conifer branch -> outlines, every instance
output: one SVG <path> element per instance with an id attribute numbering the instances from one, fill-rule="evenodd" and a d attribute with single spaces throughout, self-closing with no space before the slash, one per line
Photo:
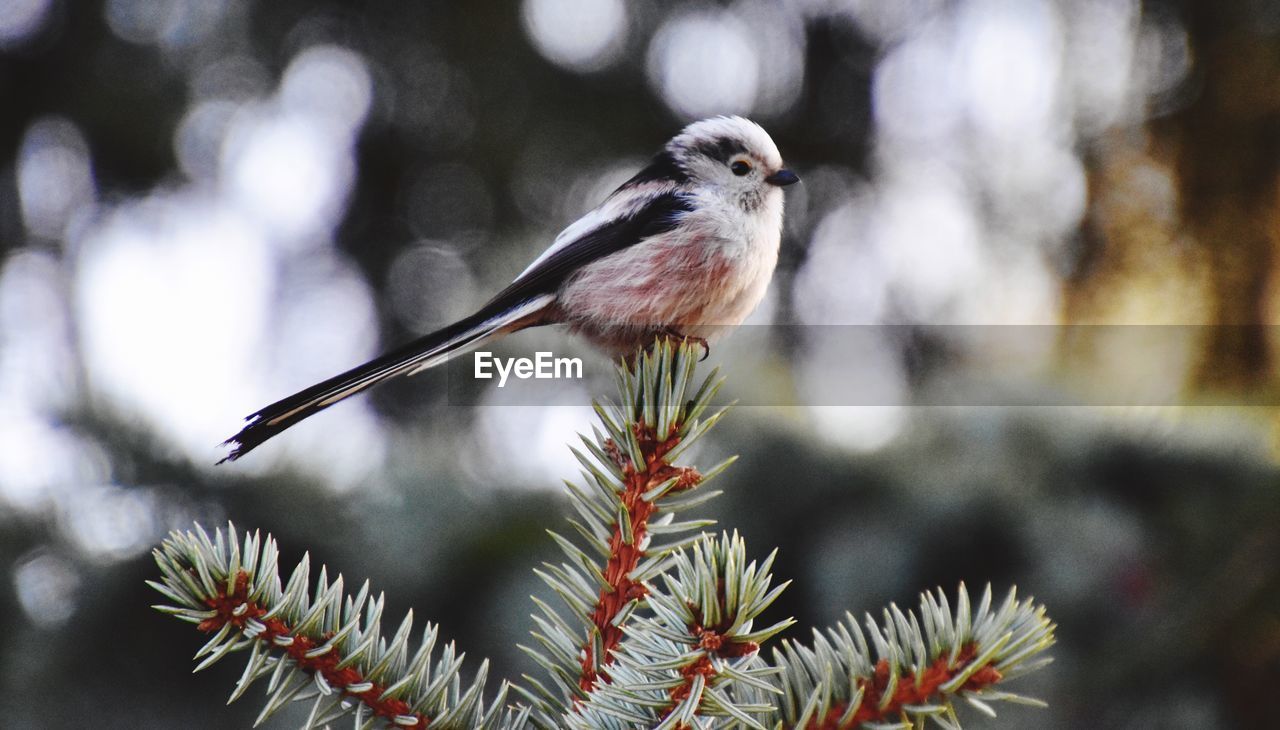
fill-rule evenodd
<path id="1" fill-rule="evenodd" d="M 526 676 L 531 690 L 520 690 L 535 707 L 534 720 L 543 727 L 560 727 L 592 690 L 607 682 L 628 621 L 649 592 L 648 581 L 667 571 L 675 551 L 700 539 L 697 534 L 681 537 L 714 523 L 705 520 L 675 521 L 676 514 L 713 498 L 719 492 L 693 491 L 732 463 L 730 458 L 703 475 L 692 467 L 675 465 L 675 460 L 718 421 L 725 411 L 703 418 L 721 382 L 715 370 L 694 389 L 698 346 L 660 338 L 650 350 L 639 355 L 633 365 L 617 368 L 620 405 L 594 404 L 601 423 L 591 438 L 581 437 L 588 454 L 573 450 L 583 468 L 584 486 L 568 485 L 574 508 L 581 520 L 570 520 L 575 530 L 587 543 L 588 552 L 556 533 L 550 533 L 570 560 L 559 565 L 547 565 L 538 574 L 565 603 L 571 617 L 567 620 L 548 604 L 537 601 L 535 638 L 541 648 L 521 647 L 550 674 L 550 687 Z"/>
<path id="2" fill-rule="evenodd" d="M 459 673 L 464 657 L 447 644 L 433 662 L 438 627 L 428 624 L 417 652 L 409 653 L 412 612 L 404 619 L 389 642 L 380 632 L 384 599 L 370 597 L 366 581 L 354 597 L 344 594 L 342 576 L 329 583 L 326 569 L 322 567 L 313 593 L 308 591 L 310 560 L 305 556 L 283 588 L 277 566 L 279 552 L 273 538 L 245 533 L 242 548 L 232 524 L 212 538 L 197 524 L 194 532 L 173 532 L 153 554 L 162 574 L 162 582 L 147 582 L 173 603 L 153 607 L 197 626 L 198 630 L 214 635 L 196 654 L 198 672 L 234 652 L 249 649 L 247 664 L 229 701 L 239 698 L 255 680 L 268 676 L 268 699 L 255 724 L 259 724 L 291 701 L 311 701 L 305 728 L 319 728 L 350 713 L 357 729 L 378 725 L 400 728 L 502 728 L 523 726 L 525 718 L 502 710 L 508 685 L 502 685 L 488 711 L 482 699 L 488 662 L 482 663 L 473 682 L 463 688 Z"/>
<path id="3" fill-rule="evenodd" d="M 642 727 L 675 730 L 734 728 L 805 730 L 924 728 L 930 720 L 948 730 L 959 729 L 958 698 L 992 716 L 991 701 L 1043 704 L 1002 690 L 1007 681 L 1049 663 L 1043 653 L 1055 640 L 1044 609 L 1011 593 L 995 608 L 989 585 L 975 609 L 962 584 L 953 613 L 943 591 L 923 594 L 918 612 L 906 614 L 891 604 L 879 626 L 868 615 L 864 631 L 852 615 L 805 644 L 785 640 L 766 662 L 759 646 L 792 624 L 790 618 L 757 630 L 753 624 L 787 585 L 772 585 L 772 557 L 749 563 L 740 537 L 702 533 L 710 520 L 676 520 L 676 515 L 718 495 L 701 487 L 734 460 L 702 473 L 676 460 L 724 414 L 707 414 L 720 381 L 714 372 L 694 388 L 698 346 L 661 341 L 631 364 L 618 367 L 620 405 L 596 404 L 600 425 L 575 453 L 583 468 L 583 483 L 568 484 L 578 541 L 550 533 L 568 559 L 536 571 L 568 607 L 561 610 L 535 598 L 536 647 L 522 647 L 548 674 L 545 682 L 527 675 L 515 688 L 525 703 L 504 708 L 508 687 L 505 681 L 490 704 L 483 700 L 487 662 L 465 686 L 459 673 L 463 657 L 449 645 L 436 652 L 437 630 L 429 624 L 416 651 L 410 652 L 411 613 L 388 640 L 380 631 L 384 598 L 371 598 L 367 582 L 352 596 L 344 595 L 342 576 L 330 582 L 323 567 L 312 591 L 308 556 L 282 586 L 275 540 L 228 530 L 175 532 L 154 552 L 163 580 L 149 583 L 171 603 L 157 607 L 213 636 L 197 654 L 200 670 L 237 651 L 248 650 L 248 663 L 230 699 L 239 698 L 255 680 L 267 677 L 268 698 L 258 723 L 291 701 L 310 701 L 307 729 L 350 715 L 359 730 L 380 727 L 510 730 L 527 727 L 602 730 Z"/>
<path id="4" fill-rule="evenodd" d="M 1044 608 L 1018 599 L 1012 589 L 1000 607 L 993 609 L 991 588 L 988 584 L 975 611 L 962 584 L 954 615 L 943 592 L 922 594 L 918 613 L 904 613 L 891 603 L 879 627 L 869 614 L 865 617 L 866 635 L 851 614 L 824 635 L 815 630 L 812 648 L 786 640 L 774 654 L 774 663 L 782 670 L 783 702 L 778 718 L 782 727 L 809 730 L 834 730 L 848 728 L 922 728 L 928 719 L 949 730 L 961 728 L 954 702 L 959 697 L 988 716 L 995 717 L 989 701 L 1004 701 L 1044 707 L 1044 702 L 994 689 L 1009 680 L 1039 668 L 1052 661 L 1040 654 L 1054 643 L 1054 625 L 1046 618 Z M 873 660 L 866 636 L 870 637 L 877 659 Z"/>
<path id="5" fill-rule="evenodd" d="M 746 561 L 745 542 L 735 534 L 717 538 L 704 533 L 689 551 L 679 551 L 673 558 L 672 570 L 663 575 L 663 587 L 652 586 L 646 603 L 651 615 L 632 618 L 611 670 L 611 681 L 598 686 L 577 714 L 570 717 L 570 726 L 582 730 L 643 726 L 668 730 L 693 727 L 697 718 L 717 718 L 759 730 L 766 728 L 756 717 L 772 712 L 776 701 L 752 704 L 740 703 L 729 694 L 736 682 L 773 695 L 779 694 L 772 677 L 778 672 L 757 658 L 760 644 L 794 623 L 790 618 L 754 631 L 753 622 L 786 587 L 786 583 L 770 589 L 772 554 L 761 564 Z"/>

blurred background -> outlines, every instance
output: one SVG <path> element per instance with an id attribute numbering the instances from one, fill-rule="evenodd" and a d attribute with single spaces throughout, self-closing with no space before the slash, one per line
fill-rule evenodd
<path id="1" fill-rule="evenodd" d="M 776 576 L 795 581 L 771 616 L 795 615 L 794 639 L 853 612 L 914 603 L 919 590 L 964 582 L 1035 594 L 1060 624 L 1055 665 L 1009 688 L 1048 700 L 1049 710 L 1009 708 L 980 727 L 1274 728 L 1270 693 L 1280 679 L 1280 511 L 1276 352 L 1280 262 L 1280 5 L 1262 0 L 843 0 L 422 2 L 294 0 L 0 0 L 0 715 L 4 728 L 250 727 L 261 692 L 224 708 L 239 667 L 233 660 L 191 677 L 197 632 L 152 610 L 150 548 L 172 528 L 226 522 L 274 533 L 291 565 L 302 553 L 388 593 L 390 617 L 412 608 L 502 678 L 536 670 L 514 645 L 528 640 L 532 566 L 555 555 L 544 529 L 565 527 L 561 480 L 577 473 L 565 444 L 589 427 L 588 396 L 612 391 L 600 382 L 570 383 L 554 403 L 520 406 L 454 403 L 442 371 L 391 384 L 309 420 L 237 463 L 215 467 L 220 443 L 256 408 L 469 312 L 690 120 L 723 112 L 749 115 L 766 126 L 805 184 L 789 188 L 781 267 L 751 332 L 715 348 L 740 406 L 701 448 L 698 464 L 741 453 L 703 514 L 742 531 L 755 557 L 780 547 Z M 1063 334 L 1101 325 L 1157 334 L 1155 344 L 1100 349 Z M 984 373 L 1009 382 L 1018 406 L 965 401 L 965 382 Z M 1138 366 L 1116 389 L 1154 387 L 1152 398 L 1108 401 L 1072 389 Z M 598 357 L 555 332 L 511 337 L 508 351 L 526 353 L 541 336 L 599 366 Z M 873 395 L 858 400 L 838 391 L 852 382 Z"/>

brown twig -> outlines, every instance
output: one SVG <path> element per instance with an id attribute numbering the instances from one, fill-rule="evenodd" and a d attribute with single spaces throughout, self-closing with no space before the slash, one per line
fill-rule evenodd
<path id="1" fill-rule="evenodd" d="M 903 719 L 903 707 L 928 703 L 944 684 L 968 669 L 969 664 L 976 658 L 976 646 L 970 642 L 958 655 L 954 663 L 949 662 L 949 656 L 941 656 L 923 671 L 918 680 L 914 673 L 906 673 L 899 677 L 891 698 L 881 707 L 890 679 L 890 668 L 887 660 L 882 659 L 877 663 L 873 677 L 858 683 L 863 692 L 860 707 L 845 723 L 838 722 L 848 709 L 847 705 L 832 706 L 824 717 L 811 719 L 802 730 L 843 730 L 855 728 L 866 722 L 890 722 Z M 975 671 L 958 691 L 977 691 L 1000 681 L 1003 677 L 994 666 L 988 664 Z"/>
<path id="2" fill-rule="evenodd" d="M 636 425 L 635 432 L 644 469 L 639 471 L 614 443 L 606 443 L 605 448 L 623 472 L 624 487 L 620 495 L 629 523 L 625 532 L 622 525 L 615 524 L 608 544 L 609 554 L 603 573 L 606 582 L 590 615 L 591 623 L 601 636 L 603 647 L 600 666 L 596 665 L 590 637 L 584 643 L 579 685 L 586 693 L 592 690 L 600 679 L 609 680 L 604 666 L 612 661 L 611 654 L 623 637 L 623 628 L 615 623 L 615 619 L 632 601 L 643 599 L 647 594 L 646 586 L 630 577 L 646 554 L 643 547 L 647 542 L 649 522 L 656 510 L 656 504 L 644 499 L 644 493 L 673 478 L 680 479 L 671 491 L 687 490 L 701 482 L 701 476 L 694 468 L 673 466 L 665 460 L 666 455 L 680 443 L 678 424 L 671 429 L 671 435 L 660 440 L 650 427 Z"/>
<path id="3" fill-rule="evenodd" d="M 386 687 L 363 677 L 359 670 L 351 666 L 338 668 L 343 658 L 335 648 L 315 656 L 313 651 L 322 646 L 330 637 L 315 638 L 294 634 L 294 628 L 278 618 L 262 618 L 268 610 L 248 598 L 248 576 L 243 570 L 236 575 L 234 592 L 222 592 L 204 602 L 217 614 L 197 624 L 200 631 L 213 633 L 228 625 L 244 631 L 252 619 L 266 627 L 255 636 L 267 646 L 280 649 L 302 669 L 314 675 L 319 675 L 335 690 L 367 705 L 375 716 L 386 719 L 389 727 L 406 728 L 427 728 L 430 723 L 429 717 L 413 711 L 409 704 L 399 699 L 383 698 Z"/>

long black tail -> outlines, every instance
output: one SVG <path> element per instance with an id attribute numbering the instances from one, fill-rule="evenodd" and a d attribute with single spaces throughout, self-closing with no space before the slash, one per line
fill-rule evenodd
<path id="1" fill-rule="evenodd" d="M 551 299 L 550 295 L 536 298 L 497 314 L 484 310 L 442 329 L 424 336 L 380 357 L 271 404 L 247 417 L 245 426 L 222 445 L 231 446 L 230 452 L 218 464 L 238 459 L 269 439 L 295 424 L 336 403 L 397 375 L 415 373 L 442 363 L 452 357 L 464 353 L 490 339 L 526 326 Z"/>

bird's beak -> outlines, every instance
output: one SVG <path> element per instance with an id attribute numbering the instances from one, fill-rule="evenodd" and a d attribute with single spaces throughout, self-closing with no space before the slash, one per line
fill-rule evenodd
<path id="1" fill-rule="evenodd" d="M 775 186 L 782 187 L 790 185 L 800 181 L 800 178 L 793 172 L 787 169 L 780 169 L 766 177 L 765 182 Z"/>

